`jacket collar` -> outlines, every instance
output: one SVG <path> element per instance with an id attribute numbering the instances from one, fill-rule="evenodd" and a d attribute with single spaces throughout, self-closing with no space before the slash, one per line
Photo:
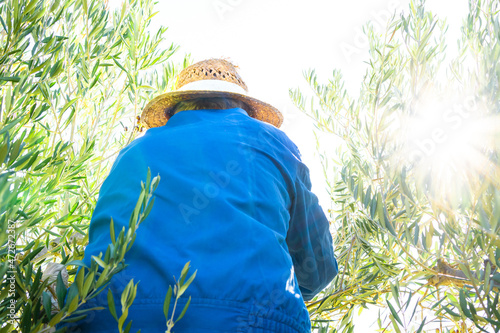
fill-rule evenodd
<path id="1" fill-rule="evenodd" d="M 244 109 L 238 108 L 234 108 L 230 109 L 213 109 L 193 110 L 189 110 L 181 111 L 173 115 L 163 127 L 173 127 L 195 122 L 207 120 L 212 119 L 218 115 L 224 115 L 239 114 L 248 116 L 248 113 Z"/>

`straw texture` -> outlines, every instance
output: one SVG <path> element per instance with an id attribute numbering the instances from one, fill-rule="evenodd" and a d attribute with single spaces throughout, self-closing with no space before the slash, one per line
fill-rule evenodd
<path id="1" fill-rule="evenodd" d="M 283 117 L 280 111 L 270 105 L 252 97 L 237 93 L 205 90 L 201 91 L 187 90 L 185 91 L 175 91 L 163 94 L 150 101 L 143 110 L 141 120 L 145 126 L 149 128 L 158 127 L 165 125 L 170 117 L 174 107 L 177 103 L 198 98 L 211 98 L 215 97 L 230 98 L 242 101 L 249 107 L 246 110 L 249 115 L 254 118 L 271 124 L 279 128 L 283 121 Z M 248 88 L 238 73 L 236 67 L 228 61 L 221 59 L 209 59 L 194 64 L 184 69 L 179 75 L 177 79 L 175 88 L 178 89 L 187 84 L 192 82 L 204 80 L 220 80 L 233 83 L 248 91 Z"/>
<path id="2" fill-rule="evenodd" d="M 178 89 L 187 84 L 195 81 L 206 80 L 220 80 L 233 83 L 238 85 L 248 92 L 248 88 L 238 73 L 236 67 L 228 61 L 221 59 L 209 59 L 192 65 L 183 70 L 178 77 L 175 88 Z"/>

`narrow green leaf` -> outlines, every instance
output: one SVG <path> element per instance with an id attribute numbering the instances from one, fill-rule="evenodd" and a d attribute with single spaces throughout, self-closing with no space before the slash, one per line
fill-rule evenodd
<path id="1" fill-rule="evenodd" d="M 376 196 L 373 196 L 371 201 L 370 208 L 370 215 L 373 220 L 374 220 L 377 207 L 377 200 Z"/>
<path id="2" fill-rule="evenodd" d="M 64 305 L 65 297 L 67 293 L 67 290 L 62 278 L 62 274 L 60 271 L 57 278 L 56 288 L 56 292 L 58 304 L 60 309 L 62 309 Z"/>
<path id="3" fill-rule="evenodd" d="M 368 208 L 371 200 L 371 185 L 369 185 L 367 189 L 366 194 L 364 196 L 364 200 L 363 205 L 364 203 L 365 208 Z"/>
<path id="4" fill-rule="evenodd" d="M 110 232 L 111 240 L 113 245 L 116 245 L 116 240 L 114 227 L 114 223 L 113 218 L 111 218 L 110 223 Z"/>
<path id="5" fill-rule="evenodd" d="M 391 285 L 391 291 L 393 296 L 396 301 L 396 302 L 401 309 L 401 307 L 399 299 L 399 291 L 396 285 L 392 284 Z"/>
<path id="6" fill-rule="evenodd" d="M 71 265 L 84 267 L 88 269 L 90 268 L 81 260 L 73 260 L 71 261 L 67 263 L 66 262 L 66 266 L 70 266 Z"/>
<path id="7" fill-rule="evenodd" d="M 186 312 L 190 304 L 191 298 L 191 296 L 190 296 L 183 309 L 181 313 L 177 319 L 175 321 L 176 324 L 180 319 L 182 319 Z"/>
<path id="8" fill-rule="evenodd" d="M 108 288 L 107 299 L 109 310 L 112 315 L 115 319 L 117 322 L 118 320 L 118 318 L 116 312 L 115 303 L 113 297 L 113 295 L 110 289 L 109 290 Z"/>
<path id="9" fill-rule="evenodd" d="M 118 67 L 124 71 L 126 73 L 128 73 L 126 69 L 114 58 L 112 58 L 112 59 Z"/>
<path id="10" fill-rule="evenodd" d="M 0 81 L 18 82 L 19 82 L 21 78 L 16 76 L 17 77 L 0 77 Z"/>
<path id="11" fill-rule="evenodd" d="M 71 300 L 69 305 L 68 308 L 67 313 L 70 314 L 76 310 L 78 306 L 79 298 L 77 293 L 76 296 Z M 68 300 L 69 302 L 69 299 Z"/>
<path id="12" fill-rule="evenodd" d="M 396 311 L 392 305 L 389 301 L 386 301 L 393 316 L 398 322 L 402 327 L 403 325 L 403 324 Z"/>
<path id="13" fill-rule="evenodd" d="M 87 276 L 84 283 L 84 287 L 83 287 L 81 296 L 82 298 L 86 297 L 90 290 L 92 285 L 95 281 L 94 280 L 94 276 L 95 274 L 92 270 Z"/>
<path id="14" fill-rule="evenodd" d="M 65 315 L 65 311 L 60 311 L 53 317 L 52 318 L 49 322 L 49 326 L 54 326 L 61 321 L 61 318 Z"/>
<path id="15" fill-rule="evenodd" d="M 60 111 L 60 114 L 62 114 L 77 101 L 81 97 L 77 97 L 67 102 Z"/>
<path id="16" fill-rule="evenodd" d="M 82 314 L 84 315 L 81 315 L 73 317 L 74 316 L 67 318 L 64 319 L 60 322 L 69 323 L 76 322 L 86 318 L 88 315 L 86 314 Z"/>
<path id="17" fill-rule="evenodd" d="M 88 5 L 87 0 L 82 0 L 82 3 L 84 14 L 88 15 Z"/>
<path id="18" fill-rule="evenodd" d="M 46 314 L 49 320 L 51 319 L 52 304 L 51 299 L 51 295 L 47 292 L 44 291 L 42 295 L 43 306 Z"/>
<path id="19" fill-rule="evenodd" d="M 469 318 L 472 318 L 472 316 L 467 306 L 467 303 L 465 298 L 465 294 L 463 289 L 460 289 L 459 293 L 459 297 L 460 307 L 465 316 Z"/>
<path id="20" fill-rule="evenodd" d="M 424 319 L 417 330 L 416 333 L 421 333 L 425 324 L 426 320 L 426 317 L 424 317 Z"/>
<path id="21" fill-rule="evenodd" d="M 126 327 L 125 328 L 124 333 L 129 333 L 131 328 L 132 321 L 129 321 Z"/>
<path id="22" fill-rule="evenodd" d="M 457 313 L 453 311 L 446 306 L 443 306 L 442 309 L 443 309 L 449 314 L 454 317 L 459 318 L 460 318 L 460 315 Z"/>
<path id="23" fill-rule="evenodd" d="M 78 297 L 79 293 L 77 284 L 73 283 L 69 288 L 66 297 L 66 305 L 71 303 L 75 298 L 78 299 Z"/>
<path id="24" fill-rule="evenodd" d="M 382 227 L 387 228 L 385 223 L 384 210 L 384 203 L 382 197 L 382 195 L 379 191 L 377 194 L 377 207 L 376 209 L 377 215 Z"/>
<path id="25" fill-rule="evenodd" d="M 133 279 L 131 279 L 125 288 L 121 295 L 121 301 L 122 311 L 127 308 L 127 305 L 129 297 L 131 290 L 132 289 L 134 284 Z"/>
<path id="26" fill-rule="evenodd" d="M 63 64 L 62 59 L 58 59 L 55 64 L 51 67 L 50 73 L 50 77 L 52 78 L 56 76 L 60 73 L 62 72 L 63 68 Z"/>
<path id="27" fill-rule="evenodd" d="M 163 310 L 165 317 L 168 321 L 168 313 L 171 299 L 172 295 L 172 288 L 170 285 L 164 301 Z"/>
<path id="28" fill-rule="evenodd" d="M 147 206 L 142 215 L 141 222 L 146 219 L 149 215 L 152 209 L 154 204 L 155 198 L 153 197 Z"/>
<path id="29" fill-rule="evenodd" d="M 181 272 L 181 273 L 179 281 L 179 285 L 182 285 L 189 270 L 190 262 L 189 260 L 184 266 Z"/>
<path id="30" fill-rule="evenodd" d="M 178 295 L 176 296 L 179 297 L 186 291 L 186 290 L 195 278 L 196 274 L 197 271 L 195 271 L 188 280 L 184 284 L 180 286 Z"/>
<path id="31" fill-rule="evenodd" d="M 9 148 L 8 142 L 6 142 L 1 146 L 0 147 L 0 165 L 4 162 L 8 152 L 8 148 Z"/>
<path id="32" fill-rule="evenodd" d="M 94 255 L 93 254 L 92 258 L 100 267 L 105 268 L 107 267 L 107 265 L 103 260 L 98 257 Z"/>

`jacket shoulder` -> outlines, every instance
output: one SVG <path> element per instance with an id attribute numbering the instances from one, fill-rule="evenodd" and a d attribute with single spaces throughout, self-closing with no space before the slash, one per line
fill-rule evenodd
<path id="1" fill-rule="evenodd" d="M 297 160 L 301 161 L 301 154 L 297 146 L 288 136 L 285 132 L 274 126 L 263 122 L 259 121 L 269 134 L 271 135 L 278 141 L 291 153 L 292 153 Z"/>

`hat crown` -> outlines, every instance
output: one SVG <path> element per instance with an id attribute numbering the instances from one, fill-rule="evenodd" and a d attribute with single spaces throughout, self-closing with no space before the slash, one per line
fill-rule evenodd
<path id="1" fill-rule="evenodd" d="M 141 118 L 141 122 L 150 128 L 164 126 L 172 116 L 175 106 L 179 103 L 185 101 L 208 98 L 232 98 L 245 104 L 245 110 L 249 116 L 258 120 L 263 121 L 278 127 L 283 123 L 283 116 L 280 111 L 272 106 L 257 99 L 247 94 L 248 90 L 246 85 L 238 73 L 237 67 L 227 60 L 221 59 L 210 59 L 199 62 L 187 67 L 180 72 L 175 83 L 175 90 L 161 94 L 153 99 L 144 107 Z"/>
<path id="2" fill-rule="evenodd" d="M 183 69 L 179 75 L 176 84 L 176 91 L 188 83 L 204 80 L 218 80 L 232 83 L 238 85 L 246 91 L 248 91 L 248 88 L 237 71 L 236 67 L 229 61 L 222 59 L 208 59 L 194 64 Z"/>

